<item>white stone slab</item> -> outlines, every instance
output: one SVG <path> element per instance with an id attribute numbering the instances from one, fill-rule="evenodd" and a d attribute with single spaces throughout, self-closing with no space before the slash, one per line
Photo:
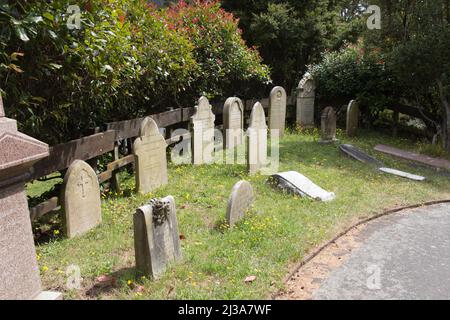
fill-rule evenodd
<path id="1" fill-rule="evenodd" d="M 303 175 L 297 172 L 293 171 L 279 173 L 273 176 L 281 178 L 288 182 L 296 188 L 303 194 L 314 199 L 322 201 L 331 201 L 335 199 L 335 194 L 327 191 L 323 189 L 315 184 L 309 179 Z"/>
<path id="2" fill-rule="evenodd" d="M 423 181 L 427 179 L 425 177 L 412 174 L 398 170 L 389 168 L 379 168 L 379 170 L 386 173 L 395 175 L 401 177 L 417 181 Z"/>

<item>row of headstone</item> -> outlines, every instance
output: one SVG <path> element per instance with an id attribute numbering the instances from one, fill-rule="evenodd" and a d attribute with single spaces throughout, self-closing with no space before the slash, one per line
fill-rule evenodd
<path id="1" fill-rule="evenodd" d="M 52 292 L 43 292 L 39 272 L 27 199 L 25 191 L 25 182 L 28 172 L 34 163 L 50 154 L 48 145 L 19 132 L 18 133 L 16 121 L 5 117 L 2 98 L 0 93 L 0 206 L 1 210 L 0 219 L 0 300 L 10 300 L 14 299 L 27 300 L 36 299 L 40 300 L 47 299 L 62 299 L 61 293 Z"/>

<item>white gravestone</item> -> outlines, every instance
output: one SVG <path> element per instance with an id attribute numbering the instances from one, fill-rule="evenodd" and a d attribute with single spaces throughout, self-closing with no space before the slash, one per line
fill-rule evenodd
<path id="1" fill-rule="evenodd" d="M 148 117 L 141 122 L 140 135 L 135 141 L 133 147 L 133 151 L 135 156 L 136 180 L 136 187 L 139 192 L 145 194 L 150 192 L 163 185 L 168 184 L 167 161 L 166 152 L 167 144 L 164 138 L 160 133 L 156 123 L 152 118 Z"/>
<path id="2" fill-rule="evenodd" d="M 214 129 L 215 115 L 213 114 L 211 105 L 206 97 L 201 97 L 198 102 L 198 104 L 195 108 L 196 112 L 191 118 L 192 145 L 193 159 L 193 164 L 196 165 L 208 164 L 213 162 L 214 142 Z"/>
<path id="3" fill-rule="evenodd" d="M 250 174 L 256 174 L 258 171 L 266 166 L 268 162 L 267 157 L 267 127 L 265 117 L 265 113 L 261 103 L 257 102 L 253 107 L 250 118 L 250 125 L 248 129 L 247 136 L 247 155 L 248 169 Z"/>
<path id="4" fill-rule="evenodd" d="M 232 97 L 227 99 L 224 106 L 223 115 L 225 146 L 226 149 L 232 149 L 238 146 L 243 144 L 244 140 L 243 127 L 244 111 L 244 107 L 240 98 Z"/>
<path id="5" fill-rule="evenodd" d="M 279 137 L 283 137 L 285 129 L 286 115 L 287 95 L 285 89 L 279 86 L 278 87 L 273 88 L 270 94 L 269 105 L 269 128 L 272 132 L 272 130 L 279 130 Z"/>

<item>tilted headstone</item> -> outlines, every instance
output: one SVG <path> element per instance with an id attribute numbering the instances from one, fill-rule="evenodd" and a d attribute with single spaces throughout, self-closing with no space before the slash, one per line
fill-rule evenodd
<path id="1" fill-rule="evenodd" d="M 321 138 L 319 142 L 322 143 L 332 143 L 336 141 L 336 114 L 333 108 L 331 107 L 326 107 L 323 111 L 321 117 Z"/>
<path id="2" fill-rule="evenodd" d="M 256 174 L 259 170 L 267 165 L 267 127 L 265 117 L 265 113 L 261 103 L 257 102 L 253 107 L 250 118 L 250 123 L 247 134 L 247 157 L 248 169 L 250 174 Z"/>
<path id="3" fill-rule="evenodd" d="M 176 212 L 175 201 L 172 195 L 162 199 L 152 199 L 149 204 L 138 209 L 134 215 L 134 236 L 136 267 L 137 271 L 145 275 L 158 279 L 165 271 L 168 264 L 178 261 L 182 258 Z"/>
<path id="4" fill-rule="evenodd" d="M 65 175 L 61 197 L 62 206 L 64 213 L 65 230 L 68 238 L 72 238 L 84 234 L 97 226 L 102 222 L 101 207 L 100 191 L 98 179 L 96 173 L 86 162 L 79 160 L 75 160 L 71 165 Z"/>
<path id="5" fill-rule="evenodd" d="M 290 171 L 276 174 L 272 176 L 273 181 L 275 186 L 290 193 L 298 195 L 303 197 L 306 196 L 316 200 L 325 201 L 331 201 L 335 199 L 335 194 L 327 191 L 318 186 L 305 176 L 295 171 Z"/>
<path id="6" fill-rule="evenodd" d="M 351 100 L 347 108 L 346 123 L 346 133 L 348 137 L 352 137 L 356 136 L 358 128 L 359 120 L 359 103 L 355 100 Z"/>
<path id="7" fill-rule="evenodd" d="M 244 106 L 240 98 L 232 97 L 227 99 L 224 106 L 223 115 L 223 125 L 225 141 L 225 149 L 232 149 L 238 146 L 243 144 L 244 140 L 243 124 L 244 114 Z"/>
<path id="8" fill-rule="evenodd" d="M 157 124 L 152 118 L 146 117 L 141 124 L 140 135 L 135 141 L 133 145 L 133 150 L 135 157 L 135 161 L 136 175 L 135 173 L 136 187 L 139 192 L 145 194 L 150 192 L 163 185 L 168 183 L 167 161 L 166 152 L 167 144 L 163 135 L 160 134 Z"/>
<path id="9" fill-rule="evenodd" d="M 279 86 L 273 88 L 270 94 L 269 105 L 269 130 L 279 130 L 279 135 L 281 138 L 284 134 L 285 129 L 286 115 L 287 95 L 285 89 Z"/>
<path id="10" fill-rule="evenodd" d="M 213 114 L 211 105 L 206 97 L 201 97 L 198 102 L 198 104 L 195 108 L 196 112 L 191 118 L 192 145 L 193 161 L 193 165 L 199 165 L 211 163 L 213 162 L 214 143 L 214 129 L 215 115 Z"/>
<path id="11" fill-rule="evenodd" d="M 296 120 L 297 124 L 304 128 L 310 128 L 314 127 L 314 114 L 315 92 L 315 83 L 313 78 L 310 73 L 306 73 L 300 82 L 297 88 L 297 105 Z"/>
<path id="12" fill-rule="evenodd" d="M 0 94 L 0 300 L 10 300 L 15 299 L 24 300 L 35 299 L 39 300 L 48 299 L 62 299 L 61 293 L 53 292 L 42 292 L 41 282 L 39 273 L 27 199 L 25 191 L 25 181 L 29 176 L 28 172 L 32 165 L 39 160 L 49 155 L 48 145 L 21 133 L 17 131 L 16 121 L 4 117 L 5 114 Z"/>
<path id="13" fill-rule="evenodd" d="M 232 190 L 228 203 L 226 215 L 227 225 L 231 226 L 235 225 L 238 221 L 242 219 L 247 211 L 251 208 L 254 200 L 254 196 L 253 189 L 250 183 L 246 181 L 242 180 L 235 184 Z"/>

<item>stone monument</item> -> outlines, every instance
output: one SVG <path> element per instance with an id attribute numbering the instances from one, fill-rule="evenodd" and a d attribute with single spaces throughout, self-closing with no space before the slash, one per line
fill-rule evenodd
<path id="1" fill-rule="evenodd" d="M 179 237 L 178 224 L 176 214 L 175 199 L 171 196 L 161 199 L 153 199 L 146 205 L 138 209 L 134 215 L 134 236 L 136 267 L 137 271 L 145 275 L 153 277 L 153 279 L 158 279 L 165 271 L 168 264 L 179 261 L 182 257 Z"/>
<path id="2" fill-rule="evenodd" d="M 39 160 L 49 155 L 48 145 L 21 133 L 17 131 L 16 121 L 5 117 L 2 99 L 0 93 L 0 257 L 0 300 L 29 300 L 33 299 L 40 300 L 46 299 L 53 300 L 58 300 L 62 298 L 61 293 L 51 292 L 42 292 L 41 282 L 39 273 L 27 199 L 25 192 L 25 180 L 30 176 L 29 171 L 32 165 Z"/>
<path id="3" fill-rule="evenodd" d="M 97 226 L 102 222 L 101 209 L 100 189 L 98 179 L 96 173 L 86 162 L 79 160 L 75 160 L 71 165 L 66 173 L 63 184 L 61 199 L 61 206 L 64 212 L 65 230 L 67 237 L 70 238 L 84 234 Z"/>
<path id="4" fill-rule="evenodd" d="M 247 157 L 248 169 L 250 174 L 256 174 L 259 170 L 267 165 L 267 127 L 265 117 L 265 113 L 263 108 L 260 102 L 257 102 L 253 107 L 250 118 L 250 125 L 248 129 L 247 136 Z"/>
<path id="5" fill-rule="evenodd" d="M 336 114 L 333 108 L 331 107 L 326 107 L 323 111 L 321 117 L 321 138 L 318 142 L 325 144 L 332 143 L 337 141 L 336 136 Z"/>
<path id="6" fill-rule="evenodd" d="M 246 181 L 242 180 L 235 184 L 232 190 L 228 203 L 226 215 L 227 224 L 231 227 L 244 217 L 245 213 L 251 208 L 254 200 L 254 196 L 253 189 L 250 183 Z"/>
<path id="7" fill-rule="evenodd" d="M 279 130 L 279 137 L 282 137 L 284 135 L 286 119 L 286 115 L 287 95 L 285 89 L 279 86 L 273 88 L 270 94 L 269 105 L 269 130 Z"/>
<path id="8" fill-rule="evenodd" d="M 160 133 L 156 123 L 151 117 L 146 117 L 141 124 L 140 135 L 135 141 L 133 146 L 133 150 L 135 157 L 135 164 L 136 172 L 135 177 L 137 190 L 141 193 L 146 194 L 154 190 L 159 187 L 168 183 L 167 161 L 166 152 L 167 144 L 164 138 Z"/>
<path id="9" fill-rule="evenodd" d="M 208 164 L 213 162 L 214 142 L 214 129 L 215 115 L 213 114 L 211 105 L 206 97 L 201 97 L 198 102 L 198 104 L 195 108 L 196 112 L 191 118 L 192 152 L 193 160 L 193 164 L 196 165 Z"/>
<path id="10" fill-rule="evenodd" d="M 227 99 L 224 106 L 223 115 L 223 125 L 225 141 L 225 149 L 232 149 L 238 146 L 243 144 L 244 140 L 243 128 L 244 110 L 244 106 L 240 98 L 232 97 Z"/>
<path id="11" fill-rule="evenodd" d="M 296 120 L 297 124 L 303 128 L 314 128 L 314 114 L 315 92 L 315 83 L 313 78 L 310 73 L 306 73 L 300 82 L 297 88 L 297 105 Z"/>
<path id="12" fill-rule="evenodd" d="M 359 120 L 359 103 L 355 100 L 351 100 L 347 108 L 346 121 L 346 133 L 348 137 L 352 137 L 356 136 L 358 128 Z"/>

